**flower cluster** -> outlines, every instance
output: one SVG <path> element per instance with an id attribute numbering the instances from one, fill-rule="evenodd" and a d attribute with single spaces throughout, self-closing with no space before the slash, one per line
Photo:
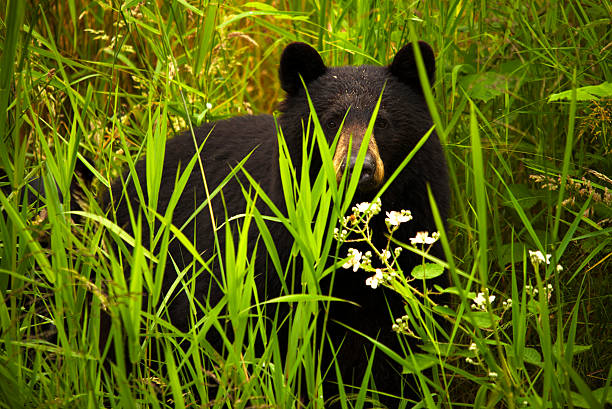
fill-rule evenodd
<path id="1" fill-rule="evenodd" d="M 334 229 L 334 238 L 341 243 L 364 242 L 371 247 L 372 251 L 361 251 L 355 248 L 350 248 L 342 266 L 346 269 L 351 269 L 356 273 L 359 269 L 374 274 L 366 279 L 365 284 L 373 289 L 377 288 L 382 285 L 390 286 L 393 281 L 401 275 L 401 268 L 398 264 L 398 258 L 402 251 L 402 247 L 391 248 L 391 235 L 401 224 L 413 220 L 410 210 L 392 211 L 387 211 L 385 221 L 390 235 L 386 247 L 379 250 L 372 242 L 372 235 L 369 225 L 371 218 L 382 211 L 382 204 L 380 198 L 373 201 L 359 203 L 352 207 L 352 213 L 340 220 L 340 226 Z M 410 239 L 412 244 L 419 244 L 430 245 L 439 239 L 439 233 L 435 232 L 430 236 L 428 232 L 418 232 L 416 237 Z M 373 259 L 378 260 L 382 263 L 381 267 L 373 266 Z M 413 278 L 402 278 L 406 281 L 411 281 Z"/>
<path id="2" fill-rule="evenodd" d="M 428 231 L 423 231 L 425 232 L 417 232 L 416 236 L 414 238 L 410 238 L 411 245 L 422 244 L 430 245 L 434 243 L 438 240 L 440 236 L 439 232 L 434 232 L 430 237 Z"/>
<path id="3" fill-rule="evenodd" d="M 372 252 L 370 251 L 366 251 L 368 252 L 365 252 L 361 261 L 361 265 L 360 267 L 365 270 L 367 270 L 372 267 L 372 263 L 371 260 L 372 256 Z"/>
<path id="4" fill-rule="evenodd" d="M 487 291 L 486 295 L 484 292 L 479 292 L 475 298 L 473 299 L 474 303 L 471 307 L 476 310 L 486 311 L 487 309 L 487 304 L 492 305 L 494 300 L 495 300 L 496 296 L 492 295 L 489 296 Z"/>
<path id="5" fill-rule="evenodd" d="M 342 267 L 346 269 L 352 268 L 355 273 L 361 266 L 362 253 L 354 248 L 350 248 L 348 251 L 348 257 L 345 263 Z"/>
<path id="6" fill-rule="evenodd" d="M 346 269 L 351 269 L 355 272 L 360 269 L 367 271 L 374 271 L 374 275 L 366 279 L 365 284 L 375 290 L 379 285 L 392 280 L 398 276 L 397 272 L 391 268 L 376 268 L 372 267 L 372 252 L 370 251 L 363 253 L 358 250 L 353 248 L 349 248 L 346 260 L 342 267 Z M 391 251 L 384 249 L 378 255 L 384 263 L 391 255 Z M 394 251 L 394 254 L 399 254 L 399 251 Z"/>
<path id="7" fill-rule="evenodd" d="M 475 354 L 475 358 L 467 357 L 465 359 L 467 363 L 474 365 L 482 366 L 485 364 L 484 363 L 479 354 L 479 350 L 476 344 L 473 341 L 467 349 Z M 487 376 L 493 380 L 497 378 L 498 377 L 498 373 L 493 371 L 487 370 Z"/>
<path id="8" fill-rule="evenodd" d="M 477 355 L 475 356 L 478 357 L 478 348 L 476 344 L 477 343 L 472 342 L 469 347 L 468 350 L 473 352 Z M 472 357 L 468 357 L 465 359 L 467 363 L 474 365 L 476 365 L 479 363 L 478 361 L 471 358 Z"/>
<path id="9" fill-rule="evenodd" d="M 390 270 L 378 268 L 374 269 L 375 274 L 372 276 L 366 279 L 365 284 L 375 290 L 380 284 L 386 283 L 384 282 L 390 283 L 394 279 L 398 277 L 397 272 L 391 269 Z"/>
<path id="10" fill-rule="evenodd" d="M 391 252 L 387 249 L 383 249 L 380 253 L 380 258 L 382 262 L 385 262 L 390 259 L 391 255 Z"/>
<path id="11" fill-rule="evenodd" d="M 375 268 L 375 275 L 371 277 L 367 278 L 365 283 L 373 289 L 377 289 L 378 285 L 384 282 L 384 277 L 383 273 L 381 269 L 377 268 L 376 270 Z"/>
<path id="12" fill-rule="evenodd" d="M 391 232 L 396 231 L 400 224 L 412 220 L 412 216 L 410 210 L 401 210 L 400 212 L 396 211 L 391 211 L 386 212 L 387 217 L 385 218 L 385 222 L 389 231 Z"/>
<path id="13" fill-rule="evenodd" d="M 382 204 L 380 198 L 376 198 L 373 202 L 363 202 L 353 206 L 352 210 L 354 215 L 357 216 L 363 215 L 368 216 L 372 216 L 380 213 L 382 208 Z"/>
<path id="14" fill-rule="evenodd" d="M 349 234 L 349 231 L 345 229 L 339 230 L 341 229 L 335 228 L 334 231 L 334 239 L 342 243 L 342 242 L 346 241 L 347 238 Z"/>
<path id="15" fill-rule="evenodd" d="M 551 261 L 552 254 L 548 254 L 544 255 L 541 251 L 537 250 L 538 251 L 533 251 L 529 250 L 529 255 L 531 262 L 534 267 L 540 264 L 550 265 L 550 259 Z M 563 268 L 559 263 L 556 268 L 557 272 L 562 272 Z"/>
<path id="16" fill-rule="evenodd" d="M 549 254 L 544 255 L 541 251 L 537 250 L 538 251 L 533 251 L 529 250 L 529 256 L 531 261 L 533 265 L 540 264 L 550 264 L 550 259 L 553 255 Z"/>
<path id="17" fill-rule="evenodd" d="M 356 233 L 360 235 L 367 233 L 368 225 L 372 217 L 379 213 L 382 208 L 381 200 L 379 198 L 371 202 L 365 202 L 359 203 L 352 207 L 352 213 L 349 215 L 342 218 L 340 223 L 342 228 L 334 228 L 334 239 L 342 243 L 346 241 L 363 241 L 361 238 L 350 240 L 348 238 L 351 233 Z M 361 228 L 360 223 L 363 223 L 365 227 Z"/>
<path id="18" fill-rule="evenodd" d="M 392 326 L 392 330 L 395 332 L 400 333 L 400 332 L 411 336 L 416 337 L 416 336 L 413 331 L 409 328 L 409 319 L 408 315 L 405 315 L 400 318 L 397 318 Z"/>

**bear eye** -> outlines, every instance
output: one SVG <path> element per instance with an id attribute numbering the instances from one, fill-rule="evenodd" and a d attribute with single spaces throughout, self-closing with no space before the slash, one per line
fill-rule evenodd
<path id="1" fill-rule="evenodd" d="M 383 118 L 378 118 L 375 123 L 375 126 L 380 129 L 384 129 L 388 127 L 389 124 L 387 120 Z"/>
<path id="2" fill-rule="evenodd" d="M 338 128 L 338 123 L 337 121 L 332 119 L 333 120 L 328 120 L 326 124 L 327 128 L 331 130 L 334 130 Z"/>

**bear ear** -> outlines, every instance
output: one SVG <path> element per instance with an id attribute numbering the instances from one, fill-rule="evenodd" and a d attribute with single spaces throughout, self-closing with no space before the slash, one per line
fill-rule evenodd
<path id="1" fill-rule="evenodd" d="M 401 81 L 414 88 L 420 91 L 422 90 L 418 74 L 418 70 L 415 57 L 412 42 L 399 50 L 389 68 L 389 71 Z M 426 42 L 420 41 L 418 43 L 419 47 L 425 67 L 428 79 L 431 85 L 434 79 L 435 69 L 435 57 L 432 49 Z"/>
<path id="2" fill-rule="evenodd" d="M 322 59 L 316 50 L 307 44 L 299 42 L 295 42 L 288 45 L 284 50 L 281 57 L 279 71 L 279 75 L 281 86 L 289 95 L 295 94 L 304 87 L 300 79 L 300 74 L 306 84 L 316 79 L 325 73 L 327 69 Z"/>

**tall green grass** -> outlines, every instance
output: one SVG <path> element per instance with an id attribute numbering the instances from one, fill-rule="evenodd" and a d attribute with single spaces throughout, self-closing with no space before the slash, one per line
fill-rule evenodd
<path id="1" fill-rule="evenodd" d="M 158 292 L 169 239 L 190 242 L 169 221 L 169 214 L 134 214 L 133 226 L 159 222 L 158 236 L 129 238 L 98 205 L 101 195 L 124 169 L 147 153 L 149 193 L 153 199 L 160 186 L 154 175 L 166 137 L 204 122 L 252 112 L 271 112 L 283 96 L 276 79 L 279 53 L 289 41 L 307 41 L 318 48 L 327 64 L 385 64 L 398 48 L 416 38 L 428 41 L 437 52 L 437 74 L 426 99 L 450 166 L 453 207 L 447 229 L 438 221 L 454 298 L 451 306 L 421 307 L 410 300 L 410 329 L 424 341 L 424 349 L 395 355 L 373 342 L 374 360 L 386 353 L 416 375 L 424 398 L 419 407 L 604 407 L 612 401 L 609 302 L 612 259 L 611 139 L 610 1 L 393 2 L 387 1 L 291 1 L 267 5 L 261 3 L 173 1 L 165 2 L 9 2 L 0 12 L 0 165 L 2 169 L 0 200 L 0 404 L 4 407 L 185 407 L 208 401 L 210 407 L 300 407 L 299 396 L 313 396 L 310 407 L 323 407 L 321 381 L 333 368 L 321 367 L 320 348 L 327 340 L 314 323 L 332 300 L 318 289 L 318 279 L 332 273 L 337 249 L 329 219 L 338 220 L 352 205 L 333 181 L 328 165 L 315 181 L 291 166 L 287 153 L 280 157 L 289 210 L 275 217 L 297 237 L 294 255 L 305 259 L 302 294 L 292 294 L 294 264 L 282 265 L 256 205 L 267 198 L 256 185 L 243 185 L 251 206 L 236 220 L 218 226 L 217 234 L 228 239 L 208 262 L 221 264 L 227 296 L 218 304 L 206 306 L 207 320 L 196 320 L 185 335 L 166 321 L 163 305 L 172 296 Z M 256 226 L 263 232 L 255 251 L 272 253 L 271 272 L 287 282 L 283 297 L 260 300 L 246 246 L 247 232 Z M 128 355 L 115 366 L 103 366 L 108 350 L 98 348 L 101 309 L 112 315 L 116 353 Z M 95 176 L 83 199 L 69 197 L 77 160 L 83 160 Z M 368 407 L 367 376 L 361 389 L 340 388 L 347 407 Z M 42 179 L 48 195 L 40 204 L 27 204 L 27 182 Z M 264 319 L 280 304 L 293 308 L 289 323 Z M 225 338 L 222 357 L 209 348 L 205 335 L 213 331 Z M 288 352 L 283 356 L 276 334 L 281 324 L 291 327 Z M 149 364 L 153 347 L 168 351 L 162 372 Z M 437 322 L 450 322 L 444 336 L 433 336 L 429 328 Z M 551 255 L 549 265 L 531 261 L 529 250 Z M 143 287 L 153 291 L 149 307 L 142 310 L 139 295 Z M 474 299 L 479 292 L 496 298 L 474 310 Z M 191 291 L 194 282 L 176 282 L 175 291 Z M 70 200 L 84 203 L 82 213 L 70 213 Z M 194 160 L 185 172 L 200 172 L 200 165 Z M 133 273 L 127 281 L 123 270 L 128 263 Z M 130 376 L 124 366 L 139 363 Z M 257 341 L 265 345 L 262 355 L 254 346 Z M 177 179 L 178 192 L 186 179 Z"/>

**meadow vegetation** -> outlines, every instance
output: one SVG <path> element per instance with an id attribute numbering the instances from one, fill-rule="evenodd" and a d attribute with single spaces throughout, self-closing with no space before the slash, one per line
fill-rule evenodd
<path id="1" fill-rule="evenodd" d="M 216 253 L 226 267 L 227 296 L 187 333 L 181 333 L 166 322 L 158 268 L 170 238 L 186 240 L 164 217 L 150 212 L 133 224 L 161 222 L 154 238 L 128 237 L 98 203 L 111 181 L 146 153 L 153 173 L 168 136 L 201 123 L 250 113 L 273 112 L 283 95 L 276 77 L 280 52 L 290 41 L 304 41 L 317 48 L 328 65 L 386 64 L 401 46 L 416 39 L 428 41 L 436 52 L 437 73 L 426 99 L 448 160 L 453 198 L 447 228 L 438 220 L 446 261 L 428 259 L 426 251 L 432 237 L 419 237 L 412 243 L 391 243 L 390 251 L 421 251 L 426 263 L 419 271 L 402 271 L 389 253 L 384 274 L 373 269 L 370 287 L 390 286 L 406 297 L 406 316 L 381 318 L 375 325 L 389 326 L 405 339 L 420 338 L 424 347 L 396 354 L 373 341 L 374 358 L 387 353 L 416 378 L 423 400 L 403 403 L 404 407 L 602 408 L 612 403 L 611 289 L 612 253 L 612 4 L 609 0 L 377 1 L 354 0 L 334 1 L 293 0 L 264 2 L 184 0 L 156 1 L 9 1 L 0 12 L 0 407 L 236 407 L 301 408 L 300 396 L 313 396 L 307 407 L 322 408 L 321 381 L 331 368 L 320 367 L 320 347 L 326 340 L 314 324 L 332 301 L 303 276 L 304 292 L 270 300 L 258 300 L 245 243 L 250 225 L 264 225 L 254 205 L 242 217 L 243 235 Z M 373 268 L 355 254 L 338 254 L 339 243 L 366 230 L 368 206 L 352 210 L 349 194 L 325 183 L 325 169 L 317 184 L 299 177 L 284 155 L 285 186 L 296 201 L 290 212 L 277 218 L 305 239 L 295 243 L 295 258 L 308 254 L 314 279 L 340 268 Z M 421 277 L 441 273 L 441 265 L 451 279 L 452 303 L 446 307 L 422 301 L 400 277 Z M 125 359 L 113 366 L 103 365 L 109 348 L 98 349 L 101 309 L 126 328 Z M 287 302 L 294 311 L 287 352 L 276 343 L 275 329 L 282 323 L 266 321 L 266 310 Z M 343 407 L 371 407 L 376 387 L 365 379 L 361 388 L 342 390 Z M 206 331 L 227 331 L 224 351 L 213 351 L 206 343 Z M 69 193 L 82 162 L 90 179 L 77 197 Z M 44 185 L 47 195 L 42 201 L 29 201 L 32 180 Z M 168 357 L 162 366 L 149 365 L 151 348 L 162 348 Z M 244 187 L 246 196 L 262 200 L 266 192 Z M 152 294 L 149 307 L 140 308 L 143 288 Z M 269 251 L 270 238 L 263 237 L 257 251 Z M 354 213 L 360 224 L 348 224 L 344 216 Z M 409 223 L 405 213 L 390 220 Z M 129 281 L 124 278 L 125 265 L 132 266 Z M 291 272 L 291 266 L 273 266 L 279 271 Z"/>

